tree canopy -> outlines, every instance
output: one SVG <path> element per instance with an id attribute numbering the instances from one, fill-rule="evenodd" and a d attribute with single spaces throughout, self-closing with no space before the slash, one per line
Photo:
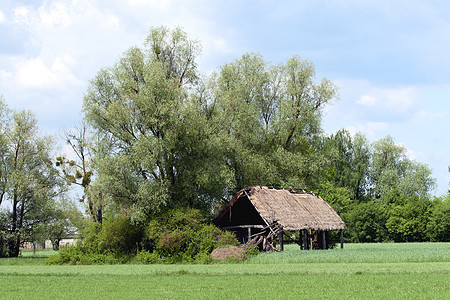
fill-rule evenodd
<path id="1" fill-rule="evenodd" d="M 114 201 L 136 218 L 146 218 L 161 207 L 191 207 L 210 210 L 215 203 L 227 198 L 239 189 L 254 184 L 289 185 L 302 186 L 312 181 L 313 175 L 323 158 L 314 151 L 315 141 L 321 134 L 321 115 L 324 106 L 336 96 L 336 87 L 326 79 L 316 83 L 313 63 L 294 55 L 284 63 L 274 66 L 264 61 L 259 54 L 249 53 L 234 61 L 223 66 L 216 72 L 205 78 L 198 74 L 195 60 L 200 48 L 199 43 L 191 39 L 179 28 L 172 30 L 161 27 L 151 30 L 143 49 L 132 48 L 112 67 L 101 70 L 91 82 L 84 100 L 84 111 L 89 122 L 100 136 L 104 137 L 103 153 L 98 157 L 97 164 L 99 171 L 98 180 Z"/>
<path id="2" fill-rule="evenodd" d="M 20 247 L 23 241 L 32 241 L 36 239 L 36 235 L 40 234 L 43 227 L 52 217 L 56 199 L 65 192 L 65 186 L 53 165 L 52 154 L 52 142 L 50 137 L 39 135 L 36 120 L 29 111 L 10 112 L 4 104 L 0 102 L 2 108 L 1 115 L 2 120 L 0 130 L 0 204 L 6 200 L 10 209 L 6 211 L 0 234 L 0 248 L 5 247 L 9 256 L 18 256 Z"/>

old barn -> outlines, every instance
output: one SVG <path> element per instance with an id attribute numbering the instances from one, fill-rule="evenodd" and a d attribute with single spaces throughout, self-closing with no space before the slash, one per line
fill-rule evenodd
<path id="1" fill-rule="evenodd" d="M 299 244 L 302 249 L 329 249 L 329 232 L 340 230 L 341 246 L 343 248 L 342 231 L 347 226 L 329 204 L 312 193 L 308 193 L 302 190 L 269 188 L 265 186 L 251 186 L 238 192 L 214 220 L 215 225 L 223 229 L 234 231 L 240 242 L 259 244 L 263 250 L 277 250 L 275 245 L 278 241 L 280 250 L 283 250 L 284 239 L 288 239 Z"/>

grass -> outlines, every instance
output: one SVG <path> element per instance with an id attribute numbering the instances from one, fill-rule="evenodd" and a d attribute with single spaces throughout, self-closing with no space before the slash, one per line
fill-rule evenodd
<path id="1" fill-rule="evenodd" d="M 20 256 L 16 258 L 1 258 L 0 261 L 0 266 L 5 265 L 44 265 L 47 258 L 48 257 L 58 252 L 48 249 L 44 249 L 42 250 L 35 250 L 37 251 L 29 250 L 22 250 Z"/>
<path id="2" fill-rule="evenodd" d="M 418 243 L 416 244 L 363 244 L 345 245 L 345 249 L 336 249 L 328 251 L 298 251 L 297 247 L 288 245 L 284 253 L 268 253 L 259 255 L 244 263 L 211 265 L 146 265 L 130 264 L 124 265 L 50 266 L 35 264 L 24 265 L 3 263 L 0 259 L 0 299 L 22 299 L 27 297 L 53 299 L 102 299 L 106 298 L 125 299 L 184 299 L 188 298 L 203 299 L 300 299 L 304 298 L 345 299 L 449 299 L 450 289 L 450 243 Z M 49 253 L 38 253 L 43 257 Z M 25 255 L 17 260 L 27 259 Z"/>
<path id="3" fill-rule="evenodd" d="M 351 263 L 376 263 L 411 262 L 433 262 L 450 261 L 450 243 L 383 243 L 373 244 L 363 243 L 361 244 L 345 244 L 343 249 L 337 248 L 324 251 L 300 251 L 298 245 L 287 245 L 284 252 L 278 253 L 263 253 L 253 258 L 250 263 Z"/>

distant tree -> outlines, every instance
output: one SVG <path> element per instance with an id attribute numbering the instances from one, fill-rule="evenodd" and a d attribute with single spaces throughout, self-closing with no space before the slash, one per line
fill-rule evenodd
<path id="1" fill-rule="evenodd" d="M 388 205 L 387 210 L 387 214 L 386 227 L 388 231 L 390 239 L 397 242 L 421 242 L 427 240 L 427 224 L 429 220 L 430 211 L 432 206 L 431 202 L 424 198 L 419 198 L 417 195 L 412 197 L 404 197 L 403 202 L 400 195 L 398 195 L 396 200 L 390 202 L 396 203 Z"/>
<path id="2" fill-rule="evenodd" d="M 435 186 L 435 179 L 431 177 L 431 170 L 424 164 L 410 160 L 406 155 L 406 148 L 400 145 L 396 145 L 392 137 L 388 136 L 386 138 L 376 141 L 373 145 L 373 152 L 370 173 L 370 178 L 374 196 L 383 200 L 387 199 L 390 195 L 394 195 L 398 192 L 404 193 L 406 196 L 411 197 L 416 195 L 423 198 L 428 196 Z"/>
<path id="3" fill-rule="evenodd" d="M 450 195 L 448 194 L 439 198 L 435 198 L 432 202 L 432 206 L 429 218 L 429 220 L 426 224 L 426 232 L 430 241 L 450 242 Z"/>
<path id="4" fill-rule="evenodd" d="M 22 111 L 20 112 L 12 112 L 11 117 L 4 118 L 1 128 L 1 166 L 0 203 L 5 200 L 9 202 L 8 206 L 6 231 L 8 235 L 7 242 L 9 256 L 18 256 L 21 243 L 29 239 L 37 230 L 40 225 L 46 222 L 54 207 L 54 200 L 65 192 L 65 186 L 58 176 L 58 172 L 53 166 L 51 160 L 52 144 L 51 137 L 41 137 L 38 133 L 38 128 L 34 117 L 30 112 Z"/>
<path id="5" fill-rule="evenodd" d="M 86 204 L 88 213 L 92 220 L 102 223 L 102 202 L 97 198 L 89 197 L 92 178 L 94 174 L 92 162 L 94 156 L 92 143 L 94 142 L 88 135 L 88 126 L 84 122 L 78 127 L 64 131 L 64 140 L 75 157 L 74 159 L 70 159 L 63 155 L 56 157 L 56 165 L 61 171 L 65 179 L 69 185 L 73 184 L 79 186 L 83 189 L 83 194 L 80 201 Z"/>
<path id="6" fill-rule="evenodd" d="M 61 240 L 68 237 L 72 237 L 83 230 L 88 224 L 88 220 L 86 218 L 78 208 L 75 204 L 67 200 L 63 201 L 56 202 L 53 212 L 43 226 L 44 226 L 43 230 L 45 234 L 45 238 L 50 240 L 53 246 L 53 250 L 59 250 Z"/>
<path id="7" fill-rule="evenodd" d="M 348 188 L 351 192 L 351 198 L 361 200 L 367 195 L 369 186 L 369 171 L 371 155 L 370 145 L 365 137 L 358 133 L 353 138 L 347 130 L 340 130 L 333 134 L 329 137 L 324 139 L 324 146 L 319 150 L 327 153 L 330 158 L 328 178 L 323 178 L 333 182 L 336 187 L 343 187 Z"/>

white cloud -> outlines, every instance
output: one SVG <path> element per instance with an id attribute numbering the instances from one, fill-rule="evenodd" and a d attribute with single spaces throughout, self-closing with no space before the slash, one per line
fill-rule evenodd
<path id="1" fill-rule="evenodd" d="M 444 118 L 449 113 L 446 111 L 432 111 L 420 110 L 414 114 L 413 121 L 420 122 L 424 122 L 433 121 Z"/>
<path id="2" fill-rule="evenodd" d="M 24 6 L 19 6 L 14 9 L 14 22 L 17 23 L 21 24 L 30 25 L 31 21 L 30 18 L 30 14 L 31 14 L 28 8 Z"/>
<path id="3" fill-rule="evenodd" d="M 412 87 L 402 87 L 394 89 L 388 89 L 376 87 L 372 87 L 368 88 L 367 93 L 361 95 L 355 103 L 364 106 L 372 107 L 376 106 L 380 109 L 385 110 L 390 114 L 395 113 L 402 114 L 406 113 L 413 107 L 418 103 L 419 92 L 416 88 Z"/>
<path id="4" fill-rule="evenodd" d="M 15 74 L 17 82 L 21 87 L 42 88 L 62 89 L 69 85 L 79 85 L 83 83 L 74 76 L 64 60 L 64 59 L 57 57 L 49 68 L 44 62 L 42 58 L 34 58 L 20 62 L 17 66 L 17 73 Z"/>
<path id="5" fill-rule="evenodd" d="M 419 91 L 413 87 L 406 87 L 408 88 L 389 89 L 381 90 L 381 94 L 385 94 L 385 104 L 386 108 L 395 110 L 402 113 L 406 112 L 416 104 L 417 104 Z"/>
<path id="6" fill-rule="evenodd" d="M 5 79 L 9 79 L 13 77 L 13 74 L 12 73 L 5 70 L 1 70 L 0 72 L 0 76 L 4 78 Z"/>
<path id="7" fill-rule="evenodd" d="M 415 150 L 407 149 L 406 153 L 407 157 L 411 160 L 416 160 L 414 161 L 422 160 L 423 154 L 424 153 L 413 151 Z"/>
<path id="8" fill-rule="evenodd" d="M 0 23 L 3 23 L 7 21 L 7 19 L 5 14 L 0 8 Z"/>
<path id="9" fill-rule="evenodd" d="M 372 106 L 376 105 L 377 101 L 377 98 L 374 97 L 369 95 L 361 95 L 360 99 L 356 101 L 356 104 L 358 104 L 366 106 Z"/>
<path id="10" fill-rule="evenodd" d="M 361 124 L 356 128 L 358 128 L 357 132 L 360 132 L 367 136 L 370 140 L 374 140 L 380 136 L 384 136 L 389 127 L 389 124 L 385 122 L 367 122 L 363 124 Z"/>

